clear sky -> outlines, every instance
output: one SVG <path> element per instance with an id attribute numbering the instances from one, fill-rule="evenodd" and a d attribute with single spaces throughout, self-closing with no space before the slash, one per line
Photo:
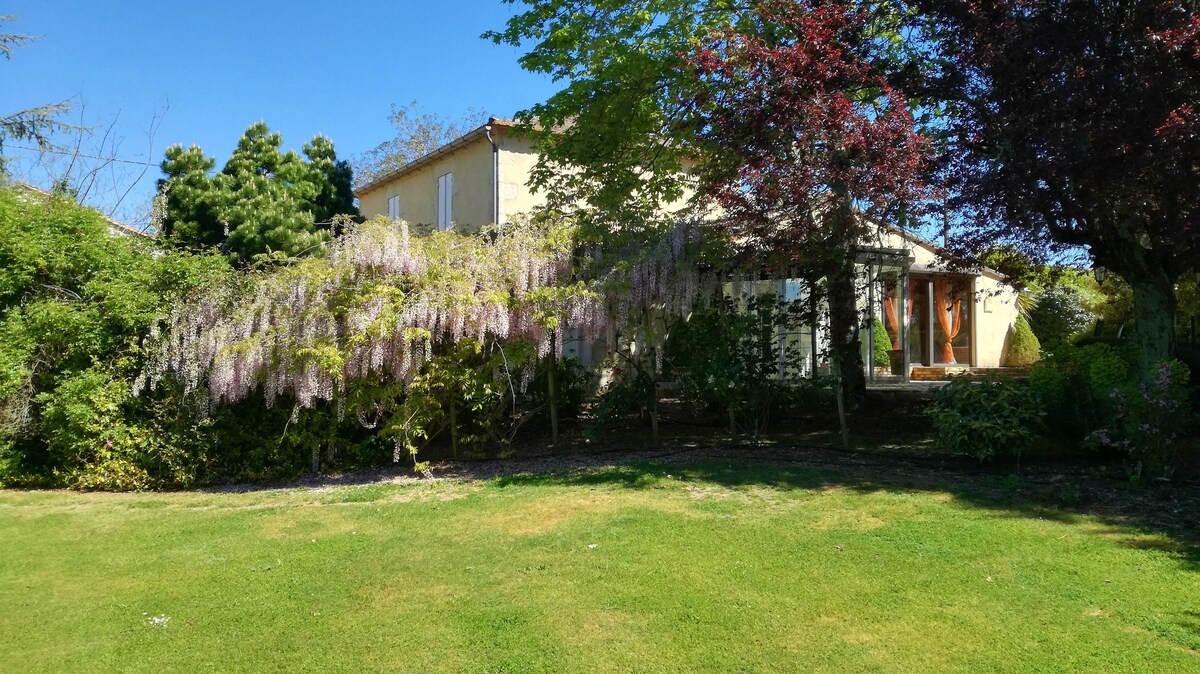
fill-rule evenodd
<path id="1" fill-rule="evenodd" d="M 117 155 L 127 159 L 158 163 L 166 146 L 197 144 L 222 164 L 247 126 L 260 119 L 282 134 L 285 147 L 296 149 L 318 132 L 332 138 L 340 157 L 350 158 L 393 136 L 387 117 L 391 106 L 417 100 L 423 110 L 457 117 L 469 107 L 481 108 L 496 116 L 508 116 L 545 98 L 557 88 L 546 78 L 526 73 L 516 63 L 519 51 L 479 39 L 484 30 L 500 28 L 516 9 L 497 0 L 346 0 L 339 2 L 264 0 L 185 2 L 170 0 L 3 0 L 0 13 L 17 17 L 4 31 L 40 35 L 39 41 L 15 50 L 11 61 L 0 60 L 0 114 L 74 96 L 83 107 L 83 123 L 103 129 L 116 120 Z M 117 214 L 128 213 L 130 204 L 148 202 L 160 171 L 151 167 Z M 156 115 L 161 116 L 150 155 L 148 131 Z M 137 165 L 123 165 L 123 175 L 136 177 Z"/>

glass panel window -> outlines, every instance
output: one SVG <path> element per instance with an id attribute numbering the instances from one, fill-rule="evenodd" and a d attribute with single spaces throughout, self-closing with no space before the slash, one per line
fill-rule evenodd
<path id="1" fill-rule="evenodd" d="M 910 279 L 908 298 L 905 304 L 909 320 L 908 347 L 909 361 L 914 364 L 930 365 L 929 352 L 929 303 L 928 280 L 923 278 Z"/>
<path id="2" fill-rule="evenodd" d="M 911 303 L 911 298 L 905 297 L 906 293 L 902 293 L 900 284 L 903 277 L 899 270 L 892 268 L 882 268 L 879 277 L 879 288 L 877 296 L 882 298 L 877 305 L 877 316 L 879 320 L 875 327 L 882 325 L 888 346 L 886 360 L 879 361 L 877 356 L 876 368 L 881 371 L 886 369 L 886 374 L 895 375 L 904 375 L 904 354 L 903 327 L 908 319 L 906 313 Z"/>

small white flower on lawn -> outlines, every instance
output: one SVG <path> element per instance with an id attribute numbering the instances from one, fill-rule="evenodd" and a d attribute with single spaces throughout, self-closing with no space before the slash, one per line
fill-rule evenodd
<path id="1" fill-rule="evenodd" d="M 170 620 L 170 617 L 163 614 L 156 616 L 148 616 L 148 621 L 151 626 L 161 627 L 165 628 Z"/>
<path id="2" fill-rule="evenodd" d="M 592 543 L 594 544 L 589 544 L 588 547 L 590 549 L 596 549 L 598 546 L 598 544 L 596 544 Z"/>

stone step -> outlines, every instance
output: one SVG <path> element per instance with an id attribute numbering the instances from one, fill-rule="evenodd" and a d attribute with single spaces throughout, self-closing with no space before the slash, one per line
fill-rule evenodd
<path id="1" fill-rule="evenodd" d="M 965 366 L 946 365 L 929 367 L 923 366 L 915 366 L 911 369 L 909 380 L 914 381 L 945 381 L 957 376 L 980 377 L 985 377 L 994 375 L 1004 377 L 1024 377 L 1028 375 L 1029 367 L 974 368 Z"/>

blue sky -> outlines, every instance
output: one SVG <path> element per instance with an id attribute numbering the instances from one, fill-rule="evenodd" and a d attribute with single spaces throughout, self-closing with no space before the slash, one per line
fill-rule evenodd
<path id="1" fill-rule="evenodd" d="M 387 118 L 391 105 L 417 100 L 423 109 L 456 117 L 471 106 L 504 117 L 544 99 L 557 88 L 546 78 L 526 73 L 517 65 L 518 51 L 479 39 L 484 30 L 500 28 L 516 9 L 497 0 L 290 2 L 279 0 L 185 2 L 134 0 L 5 0 L 0 13 L 17 17 L 4 31 L 37 34 L 41 39 L 14 52 L 11 62 L 0 61 L 0 114 L 74 96 L 83 106 L 83 123 L 103 129 L 113 122 L 119 157 L 158 163 L 166 146 L 197 144 L 222 163 L 245 128 L 260 118 L 283 136 L 285 146 L 296 149 L 318 132 L 330 136 L 342 158 L 360 153 L 393 136 Z M 149 199 L 159 170 L 151 167 L 117 214 Z M 162 116 L 150 156 L 148 132 L 156 115 Z"/>

